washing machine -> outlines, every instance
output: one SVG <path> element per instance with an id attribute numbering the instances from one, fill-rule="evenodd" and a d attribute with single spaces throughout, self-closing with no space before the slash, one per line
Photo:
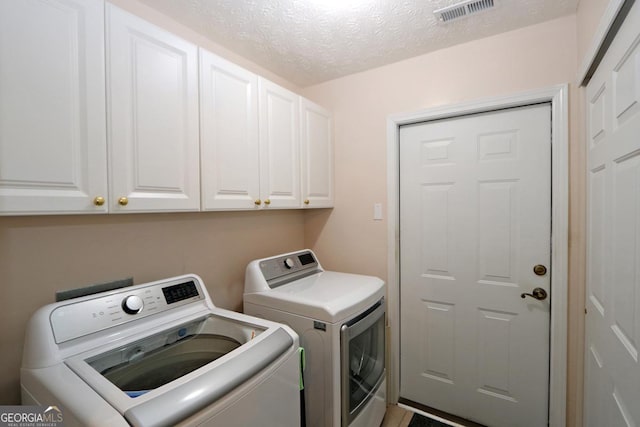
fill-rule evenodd
<path id="1" fill-rule="evenodd" d="M 251 261 L 246 268 L 244 298 L 244 313 L 289 325 L 298 334 L 306 356 L 306 367 L 304 373 L 304 403 L 307 426 L 338 427 L 371 427 L 380 425 L 386 409 L 385 330 L 385 284 L 380 278 L 324 270 L 313 251 L 305 250 Z"/>
<path id="2" fill-rule="evenodd" d="M 245 427 L 253 425 L 300 426 L 300 360 L 298 335 L 287 326 L 215 307 L 201 279 L 195 275 L 185 275 L 46 305 L 33 315 L 27 329 L 21 372 L 22 404 L 56 406 L 61 409 L 65 426 L 159 426 L 196 425 Z"/>

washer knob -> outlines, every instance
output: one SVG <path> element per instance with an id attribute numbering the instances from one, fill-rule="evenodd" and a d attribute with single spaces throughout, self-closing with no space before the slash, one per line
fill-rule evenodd
<path id="1" fill-rule="evenodd" d="M 284 260 L 284 264 L 287 269 L 292 269 L 295 265 L 294 260 L 291 258 L 287 258 Z"/>
<path id="2" fill-rule="evenodd" d="M 125 298 L 122 303 L 122 307 L 125 312 L 132 315 L 141 312 L 144 305 L 141 298 L 135 295 L 130 295 Z"/>

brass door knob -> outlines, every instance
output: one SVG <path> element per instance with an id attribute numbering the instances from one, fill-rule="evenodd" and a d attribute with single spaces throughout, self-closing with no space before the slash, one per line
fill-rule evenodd
<path id="1" fill-rule="evenodd" d="M 255 205 L 257 206 L 261 205 L 262 201 L 260 199 L 256 199 L 254 202 Z"/>
<path id="2" fill-rule="evenodd" d="M 118 200 L 119 205 L 124 206 L 126 206 L 128 203 L 128 198 L 126 197 L 120 197 Z"/>
<path id="3" fill-rule="evenodd" d="M 102 196 L 98 196 L 94 198 L 93 202 L 95 206 L 103 206 L 105 202 L 105 200 Z"/>
<path id="4" fill-rule="evenodd" d="M 546 299 L 548 295 L 546 291 L 544 289 L 537 287 L 530 293 L 522 293 L 520 297 L 524 299 L 527 295 L 528 296 L 541 301 Z"/>
<path id="5" fill-rule="evenodd" d="M 309 199 L 305 199 L 303 203 L 306 205 L 309 205 L 310 204 L 310 200 Z"/>
<path id="6" fill-rule="evenodd" d="M 270 199 L 266 199 L 265 201 L 264 199 L 264 204 L 266 205 L 270 205 L 271 202 Z"/>

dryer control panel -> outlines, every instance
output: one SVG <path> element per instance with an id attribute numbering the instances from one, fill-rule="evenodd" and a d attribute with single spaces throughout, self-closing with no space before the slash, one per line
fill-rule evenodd
<path id="1" fill-rule="evenodd" d="M 300 251 L 302 252 L 293 253 L 272 258 L 261 260 L 259 264 L 261 272 L 270 288 L 273 288 L 310 275 L 323 271 L 319 268 L 319 264 L 311 251 Z"/>

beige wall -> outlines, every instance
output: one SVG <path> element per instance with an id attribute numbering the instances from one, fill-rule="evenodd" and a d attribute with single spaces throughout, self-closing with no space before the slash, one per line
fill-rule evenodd
<path id="1" fill-rule="evenodd" d="M 575 319 L 583 305 L 580 299 L 584 289 L 583 260 L 584 231 L 583 183 L 584 157 L 581 153 L 577 130 L 577 89 L 575 85 L 577 65 L 576 16 L 571 16 L 453 47 L 305 89 L 302 94 L 333 110 L 335 119 L 336 206 L 333 211 L 308 215 L 305 228 L 306 243 L 316 250 L 325 267 L 387 277 L 387 221 L 372 221 L 373 203 L 386 201 L 386 149 L 386 119 L 389 114 L 415 111 L 430 107 L 548 87 L 561 83 L 570 83 L 570 244 L 569 314 L 574 317 L 569 323 L 573 329 L 580 320 Z M 573 340 L 569 349 L 569 371 L 568 425 L 577 425 L 574 414 L 579 411 L 574 394 L 582 366 L 574 362 L 582 351 L 579 343 Z M 569 337 L 575 333 L 570 328 Z"/>
<path id="2" fill-rule="evenodd" d="M 55 300 L 55 291 L 132 276 L 137 284 L 186 273 L 196 273 L 202 277 L 216 306 L 241 311 L 245 267 L 250 260 L 304 247 L 304 212 L 297 210 L 277 211 L 121 215 L 18 217 L 0 217 L 0 283 L 2 307 L 0 317 L 2 335 L 0 357 L 0 405 L 19 404 L 19 371 L 26 323 L 36 309 Z"/>

